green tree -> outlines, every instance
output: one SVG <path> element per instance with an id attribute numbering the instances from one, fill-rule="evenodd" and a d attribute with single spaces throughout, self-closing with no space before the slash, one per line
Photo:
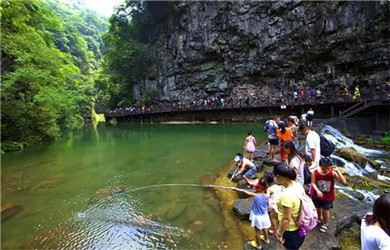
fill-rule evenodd
<path id="1" fill-rule="evenodd" d="M 45 3 L 38 1 L 2 1 L 1 10 L 1 16 L 2 30 L 1 34 L 2 72 L 2 89 L 1 98 L 2 108 L 1 117 L 2 141 L 33 142 L 38 140 L 55 139 L 60 135 L 60 125 L 72 127 L 75 120 L 80 120 L 80 116 L 91 110 L 96 94 L 93 84 L 93 75 L 101 55 L 100 51 L 102 47 L 93 35 L 87 39 L 72 26 L 64 23 Z M 73 24 L 87 17 L 80 14 L 75 17 L 68 17 L 68 21 L 73 19 Z M 75 30 L 75 35 L 69 37 L 60 35 L 63 30 L 66 35 Z M 61 43 L 60 39 L 70 38 L 69 42 Z M 96 47 L 95 51 L 89 48 L 89 43 Z M 88 14 L 93 18 L 94 14 Z"/>

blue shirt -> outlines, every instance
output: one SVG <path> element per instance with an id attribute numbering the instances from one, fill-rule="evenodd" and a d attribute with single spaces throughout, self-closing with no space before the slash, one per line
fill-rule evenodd
<path id="1" fill-rule="evenodd" d="M 268 199 L 267 195 L 256 194 L 256 195 L 254 198 L 253 207 L 252 205 L 252 210 L 255 215 L 261 215 L 268 214 L 267 207 L 268 209 Z"/>

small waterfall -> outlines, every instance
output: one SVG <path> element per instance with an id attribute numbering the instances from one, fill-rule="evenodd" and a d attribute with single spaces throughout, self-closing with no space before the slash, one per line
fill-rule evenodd
<path id="1" fill-rule="evenodd" d="M 355 149 L 360 153 L 361 153 L 369 157 L 370 156 L 382 156 L 388 154 L 387 152 L 380 150 L 367 149 L 358 145 L 355 144 L 352 140 L 345 136 L 338 130 L 330 126 L 326 125 L 322 130 L 321 134 L 327 138 L 329 140 L 336 145 L 336 148 L 351 147 Z"/>
<path id="2" fill-rule="evenodd" d="M 375 201 L 379 196 L 371 191 L 358 189 L 353 189 L 352 187 L 348 186 L 344 186 L 337 183 L 335 183 L 335 188 L 340 192 L 350 198 L 354 200 L 359 200 L 356 196 L 357 193 L 359 193 L 364 196 L 364 201 L 371 202 Z"/>
<path id="3" fill-rule="evenodd" d="M 361 146 L 357 145 L 350 139 L 345 136 L 338 130 L 330 126 L 326 125 L 322 130 L 321 134 L 325 137 L 330 141 L 335 144 L 336 148 L 351 147 L 355 149 L 358 152 L 367 156 L 367 157 L 374 158 L 377 162 L 381 163 L 381 168 L 386 168 L 388 164 L 386 162 L 376 159 L 379 158 L 388 157 L 388 152 L 383 151 L 379 150 L 368 149 Z M 347 171 L 349 176 L 365 176 L 373 179 L 376 174 L 379 180 L 386 181 L 390 181 L 389 177 L 378 174 L 378 171 L 375 169 L 368 163 L 364 167 L 354 162 L 351 162 L 332 153 L 331 158 L 337 163 L 335 164 L 343 168 Z M 380 195 L 375 194 L 375 191 L 371 191 L 358 189 L 355 189 L 349 186 L 344 186 L 340 184 L 336 183 L 335 188 L 340 192 L 354 200 L 358 200 L 359 195 L 364 195 L 364 201 L 371 202 L 377 199 Z"/>

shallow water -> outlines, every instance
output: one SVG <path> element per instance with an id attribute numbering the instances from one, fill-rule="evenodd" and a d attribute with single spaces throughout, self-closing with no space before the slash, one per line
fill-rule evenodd
<path id="1" fill-rule="evenodd" d="M 103 126 L 99 125 L 97 131 L 90 127 L 78 132 L 70 132 L 61 140 L 53 144 L 34 146 L 22 152 L 8 153 L 2 157 L 2 195 L 1 204 L 13 203 L 21 205 L 22 209 L 17 215 L 2 221 L 1 248 L 127 248 L 137 249 L 154 248 L 214 248 L 225 247 L 226 235 L 218 202 L 210 188 L 186 186 L 155 187 L 128 192 L 130 190 L 145 186 L 169 183 L 192 184 L 202 184 L 205 175 L 214 175 L 228 159 L 232 159 L 237 151 L 242 151 L 246 129 L 251 128 L 258 141 L 265 137 L 262 126 L 234 125 L 191 125 Z M 126 190 L 109 188 L 115 186 L 124 186 Z"/>

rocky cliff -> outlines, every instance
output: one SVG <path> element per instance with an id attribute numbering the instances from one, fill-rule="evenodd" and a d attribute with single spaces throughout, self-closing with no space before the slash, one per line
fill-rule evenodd
<path id="1" fill-rule="evenodd" d="M 359 85 L 363 96 L 383 91 L 389 72 L 389 1 L 361 2 L 260 1 L 214 2 L 193 1 L 193 2 L 170 2 L 171 13 L 159 25 L 151 47 L 155 63 L 153 73 L 142 83 L 134 87 L 134 97 L 139 99 L 143 91 L 155 91 L 161 101 L 190 100 L 215 96 L 236 98 L 240 95 L 244 97 L 253 93 L 259 96 L 261 101 L 276 99 L 279 93 L 287 94 L 300 89 L 320 88 L 324 94 L 332 98 L 336 95 L 342 96 L 344 86 L 348 85 L 352 91 L 355 86 Z"/>

